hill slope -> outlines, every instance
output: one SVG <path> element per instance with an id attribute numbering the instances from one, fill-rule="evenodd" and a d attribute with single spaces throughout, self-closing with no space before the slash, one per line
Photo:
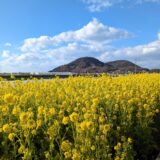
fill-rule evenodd
<path id="1" fill-rule="evenodd" d="M 133 71 L 139 72 L 144 71 L 148 71 L 148 69 L 143 68 L 129 61 L 123 60 L 114 61 L 106 63 L 104 63 L 95 58 L 91 57 L 84 57 L 77 59 L 68 64 L 60 66 L 50 71 L 51 72 L 67 72 L 84 73 L 104 73 L 117 72 L 121 73 L 130 72 L 135 72 Z"/>
<path id="2" fill-rule="evenodd" d="M 129 61 L 125 60 L 116 60 L 118 61 L 114 61 L 106 63 L 107 65 L 111 65 L 111 66 L 115 67 L 117 72 L 119 71 L 120 72 L 124 72 L 122 73 L 127 72 L 138 72 L 145 71 L 149 71 L 149 69 L 145 68 L 143 68 Z"/>

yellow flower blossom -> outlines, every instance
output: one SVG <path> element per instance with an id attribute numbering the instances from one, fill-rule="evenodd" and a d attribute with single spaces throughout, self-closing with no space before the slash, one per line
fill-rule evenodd
<path id="1" fill-rule="evenodd" d="M 26 126 L 27 124 L 27 128 L 32 129 L 34 129 L 36 126 L 36 124 L 34 120 L 32 119 L 30 119 L 28 120 Z"/>
<path id="2" fill-rule="evenodd" d="M 2 151 L 1 157 L 5 159 L 15 159 L 15 157 L 25 160 L 34 159 L 54 159 L 91 160 L 100 159 L 115 160 L 134 159 L 140 157 L 135 157 L 137 151 L 147 156 L 148 147 L 152 150 L 152 146 L 148 146 L 147 142 L 145 147 L 134 147 L 133 142 L 138 146 L 142 146 L 143 137 L 149 140 L 152 136 L 152 127 L 153 122 L 155 130 L 158 128 L 159 124 L 155 121 L 160 112 L 159 104 L 160 90 L 160 74 L 148 74 L 144 73 L 140 74 L 115 75 L 111 76 L 106 75 L 88 76 L 80 76 L 70 77 L 65 79 L 55 78 L 48 80 L 42 80 L 35 79 L 24 81 L 19 80 L 9 81 L 0 81 L 0 134 L 1 140 L 0 147 Z M 153 147 L 157 143 L 153 138 Z M 143 133 L 144 135 L 137 138 L 134 138 Z"/>
<path id="3" fill-rule="evenodd" d="M 10 94 L 6 94 L 4 97 L 4 100 L 5 102 L 10 104 L 13 103 L 14 103 L 14 95 L 9 93 Z"/>
<path id="4" fill-rule="evenodd" d="M 5 124 L 4 126 L 3 124 L 3 131 L 7 133 L 10 133 L 11 131 L 11 126 L 9 124 Z"/>
<path id="5" fill-rule="evenodd" d="M 129 137 L 127 141 L 129 142 L 127 143 L 132 143 L 132 139 L 130 138 Z"/>
<path id="6" fill-rule="evenodd" d="M 68 118 L 70 117 L 63 117 L 62 123 L 65 125 L 68 124 L 70 119 Z"/>
<path id="7" fill-rule="evenodd" d="M 11 133 L 8 135 L 8 139 L 11 141 L 15 141 L 14 140 L 16 136 L 16 134 L 15 133 Z"/>
<path id="8" fill-rule="evenodd" d="M 65 152 L 72 150 L 71 149 L 72 144 L 67 140 L 66 140 L 61 143 L 61 147 L 62 151 L 66 151 Z"/>
<path id="9" fill-rule="evenodd" d="M 74 112 L 69 116 L 71 121 L 73 122 L 77 122 L 78 120 L 78 114 L 75 112 Z"/>
<path id="10" fill-rule="evenodd" d="M 72 155 L 71 152 L 65 152 L 64 155 L 66 159 L 71 158 Z"/>
<path id="11" fill-rule="evenodd" d="M 21 145 L 18 150 L 19 155 L 20 154 L 23 154 L 25 151 L 25 146 L 23 145 Z"/>
<path id="12" fill-rule="evenodd" d="M 81 157 L 77 150 L 73 150 L 73 153 L 72 160 L 80 160 L 81 158 Z"/>
<path id="13" fill-rule="evenodd" d="M 56 113 L 56 112 L 55 108 L 50 108 L 48 112 L 48 113 L 50 116 L 54 116 Z"/>

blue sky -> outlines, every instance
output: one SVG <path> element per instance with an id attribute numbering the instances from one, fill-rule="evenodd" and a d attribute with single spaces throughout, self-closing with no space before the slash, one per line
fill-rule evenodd
<path id="1" fill-rule="evenodd" d="M 155 68 L 160 68 L 160 0 L 80 0 L 13 0 L 0 0 L 0 72 L 42 72 L 50 70 L 58 66 L 69 62 L 77 58 L 85 56 L 90 56 L 95 57 L 105 62 L 114 60 L 123 59 L 131 60 L 144 67 Z"/>

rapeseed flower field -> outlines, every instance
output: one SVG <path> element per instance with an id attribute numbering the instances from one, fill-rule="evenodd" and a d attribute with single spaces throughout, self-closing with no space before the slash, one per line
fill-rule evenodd
<path id="1" fill-rule="evenodd" d="M 65 159 L 72 160 L 122 160 L 147 159 L 152 160 L 160 148 L 158 140 L 160 132 L 159 124 L 160 110 L 160 74 L 138 74 L 136 75 L 126 75 L 115 77 L 104 75 L 96 77 L 89 76 L 71 77 L 64 79 L 56 78 L 48 81 L 35 79 L 25 82 L 18 80 L 11 82 L 0 80 L 0 159 L 7 160 L 61 160 Z"/>

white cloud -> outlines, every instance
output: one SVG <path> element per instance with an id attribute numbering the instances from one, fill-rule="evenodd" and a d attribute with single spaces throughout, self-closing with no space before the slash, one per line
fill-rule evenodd
<path id="1" fill-rule="evenodd" d="M 73 31 L 64 32 L 58 35 L 51 37 L 46 36 L 42 36 L 38 38 L 31 38 L 24 40 L 24 43 L 21 48 L 21 51 L 25 52 L 30 51 L 34 52 L 38 51 L 47 47 L 56 47 L 63 44 L 64 43 L 74 42 L 87 43 L 91 43 L 91 44 L 99 42 L 104 43 L 108 43 L 114 40 L 120 39 L 123 38 L 128 38 L 133 35 L 124 30 L 115 28 L 114 27 L 110 27 L 103 24 L 96 19 L 94 18 L 93 20 L 79 30 Z"/>
<path id="2" fill-rule="evenodd" d="M 4 50 L 4 52 L 3 50 L 1 54 L 2 58 L 8 58 L 10 55 L 11 54 L 9 50 Z"/>
<path id="3" fill-rule="evenodd" d="M 122 59 L 127 59 L 133 61 L 138 58 L 138 64 L 145 67 L 149 67 L 153 68 L 158 67 L 160 68 L 160 62 L 159 64 L 160 56 L 160 40 L 157 39 L 153 42 L 146 44 L 133 47 L 122 48 L 120 49 L 114 47 L 112 41 L 119 40 L 132 37 L 133 35 L 125 30 L 112 27 L 105 25 L 97 20 L 98 19 L 94 19 L 79 30 L 71 31 L 64 32 L 59 34 L 52 37 L 48 36 L 41 36 L 38 38 L 31 38 L 25 39 L 23 44 L 19 48 L 16 54 L 10 50 L 6 50 L 0 53 L 0 67 L 2 72 L 37 72 L 37 71 L 41 72 L 45 71 L 46 72 L 58 66 L 69 62 L 77 58 L 85 56 L 89 56 L 96 57 L 105 62 L 108 61 Z"/>
<path id="4" fill-rule="evenodd" d="M 111 7 L 115 5 L 122 5 L 124 6 L 130 4 L 136 5 L 144 3 L 159 3 L 160 1 L 160 0 L 80 0 L 83 2 L 86 4 L 87 4 L 88 8 L 91 12 L 97 12 L 102 11 L 107 8 Z"/>
<path id="5" fill-rule="evenodd" d="M 1 66 L 8 66 L 3 68 L 6 70 L 15 71 L 47 71 L 59 65 L 73 60 L 78 57 L 85 56 L 98 56 L 99 53 L 104 51 L 106 48 L 110 48 L 110 43 L 115 40 L 128 38 L 133 36 L 130 33 L 124 30 L 108 26 L 103 24 L 96 19 L 94 19 L 78 30 L 73 31 L 69 31 L 61 33 L 52 37 L 46 36 L 41 36 L 38 38 L 31 38 L 25 39 L 23 44 L 19 47 L 20 49 L 18 54 L 13 54 L 1 62 Z"/>
<path id="6" fill-rule="evenodd" d="M 12 45 L 11 43 L 7 42 L 4 44 L 4 46 L 9 47 L 13 46 Z"/>
<path id="7" fill-rule="evenodd" d="M 131 47 L 120 49 L 115 49 L 102 53 L 99 57 L 99 59 L 107 61 L 117 60 L 121 59 L 125 59 L 130 60 L 134 62 L 136 59 L 136 62 L 140 65 L 144 67 L 155 68 L 160 68 L 160 40 L 156 40 L 156 41 L 146 44 L 142 45 L 134 46 L 136 47 Z"/>
<path id="8" fill-rule="evenodd" d="M 68 43 L 67 45 L 52 49 L 44 50 L 42 49 L 41 51 L 37 52 L 22 52 L 21 54 L 17 55 L 11 55 L 13 56 L 7 58 L 0 63 L 1 68 L 2 71 L 13 72 L 22 72 L 27 71 L 25 72 L 31 71 L 38 72 L 36 71 L 42 72 L 46 72 L 50 70 L 59 65 L 67 63 L 79 57 L 84 56 L 93 56 L 97 54 L 100 49 L 100 47 L 99 46 L 95 46 L 84 44 L 79 44 L 75 42 L 76 43 Z"/>
<path id="9" fill-rule="evenodd" d="M 106 8 L 112 7 L 111 6 L 115 3 L 117 2 L 114 0 L 110 1 L 112 0 L 81 0 L 88 5 L 88 9 L 92 12 L 98 12 Z M 118 3 L 118 0 L 117 1 Z"/>
<path id="10" fill-rule="evenodd" d="M 49 45 L 50 41 L 50 37 L 46 36 L 41 36 L 38 38 L 29 38 L 24 40 L 24 43 L 21 47 L 21 51 L 24 52 L 30 51 L 35 52 L 43 48 L 45 48 L 45 46 Z"/>
<path id="11" fill-rule="evenodd" d="M 92 12 L 98 12 L 110 7 L 116 4 L 121 2 L 121 0 L 81 0 L 88 5 L 88 9 Z"/>

